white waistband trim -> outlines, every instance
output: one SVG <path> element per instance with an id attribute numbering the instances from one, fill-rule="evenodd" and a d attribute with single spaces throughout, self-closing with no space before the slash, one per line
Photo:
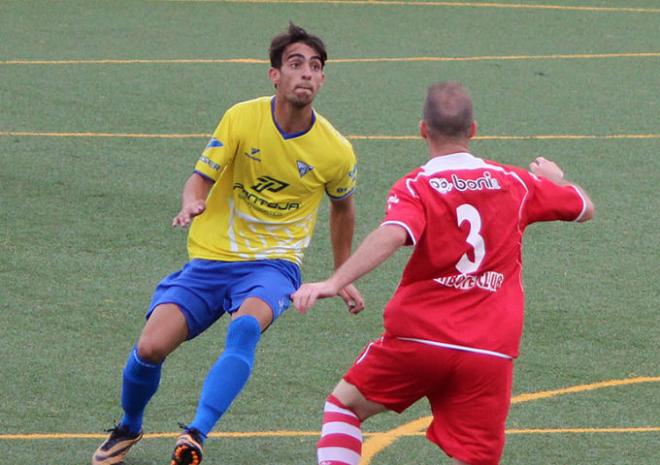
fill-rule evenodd
<path id="1" fill-rule="evenodd" d="M 395 337 L 398 339 L 408 341 L 421 343 L 433 346 L 476 353 L 493 356 L 506 359 L 514 359 L 511 356 L 497 352 L 469 347 L 445 343 L 438 342 L 422 339 L 403 337 Z"/>

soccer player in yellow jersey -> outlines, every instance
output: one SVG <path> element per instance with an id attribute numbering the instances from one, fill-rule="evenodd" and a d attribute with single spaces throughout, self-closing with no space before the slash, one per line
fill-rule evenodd
<path id="1" fill-rule="evenodd" d="M 335 268 L 350 256 L 355 214 L 352 197 L 356 179 L 356 160 L 351 145 L 311 105 L 324 80 L 324 66 L 327 56 L 323 40 L 292 24 L 287 31 L 275 37 L 271 44 L 269 77 L 275 87 L 275 95 L 236 104 L 226 112 L 184 186 L 181 209 L 171 223 L 176 227 L 190 227 L 188 242 L 190 261 L 180 270 L 164 278 L 155 290 L 143 330 L 124 367 L 121 400 L 124 416 L 93 455 L 92 465 L 108 465 L 122 463 L 130 447 L 141 439 L 143 413 L 148 402 L 158 388 L 162 363 L 180 344 L 199 335 L 226 312 L 231 316 L 223 352 L 209 372 L 203 386 L 195 417 L 178 438 L 172 457 L 171 465 L 196 465 L 200 462 L 205 438 L 242 389 L 251 374 L 256 346 L 262 334 L 290 304 L 290 296 L 300 285 L 300 268 L 304 250 L 311 239 L 320 202 L 325 194 L 330 198 L 330 230 Z M 362 297 L 355 287 L 349 285 L 340 292 L 350 312 L 357 313 L 365 307 Z"/>

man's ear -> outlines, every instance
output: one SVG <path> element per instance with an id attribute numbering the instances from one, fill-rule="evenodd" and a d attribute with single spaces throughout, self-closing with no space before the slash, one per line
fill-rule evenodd
<path id="1" fill-rule="evenodd" d="M 275 87 L 279 84 L 280 78 L 280 70 L 276 68 L 270 67 L 268 73 L 269 78 Z"/>
<path id="2" fill-rule="evenodd" d="M 420 136 L 424 139 L 427 139 L 428 137 L 428 129 L 427 125 L 424 120 L 420 120 L 419 125 L 419 132 Z"/>
<path id="3" fill-rule="evenodd" d="M 471 139 L 475 137 L 477 133 L 478 127 L 476 120 L 475 122 L 474 120 L 471 124 L 468 135 L 468 139 Z"/>

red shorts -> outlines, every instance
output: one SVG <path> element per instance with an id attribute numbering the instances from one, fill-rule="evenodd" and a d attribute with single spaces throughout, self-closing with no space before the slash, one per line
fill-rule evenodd
<path id="1" fill-rule="evenodd" d="M 510 404 L 513 364 L 512 360 L 481 354 L 432 346 L 385 336 L 367 346 L 343 378 L 356 387 L 367 399 L 400 413 L 423 397 L 427 397 L 431 406 L 433 420 L 427 431 L 427 438 L 445 451 L 449 456 L 472 465 L 497 465 L 501 457 L 505 440 L 505 424 Z"/>

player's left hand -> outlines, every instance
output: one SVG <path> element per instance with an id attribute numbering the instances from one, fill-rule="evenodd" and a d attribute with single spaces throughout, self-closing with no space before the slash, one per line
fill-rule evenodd
<path id="1" fill-rule="evenodd" d="M 337 295 L 338 291 L 337 287 L 326 281 L 321 282 L 306 283 L 290 296 L 296 309 L 299 313 L 304 314 L 313 307 L 317 300 L 322 298 L 333 297 Z"/>
<path id="2" fill-rule="evenodd" d="M 534 161 L 530 163 L 530 171 L 535 175 L 544 177 L 556 183 L 561 183 L 564 177 L 564 173 L 555 162 L 548 160 L 543 157 L 537 157 Z"/>
<path id="3" fill-rule="evenodd" d="M 343 300 L 347 306 L 349 312 L 353 314 L 357 314 L 361 312 L 365 307 L 364 299 L 361 294 L 353 284 L 349 284 L 339 291 L 339 295 Z"/>

